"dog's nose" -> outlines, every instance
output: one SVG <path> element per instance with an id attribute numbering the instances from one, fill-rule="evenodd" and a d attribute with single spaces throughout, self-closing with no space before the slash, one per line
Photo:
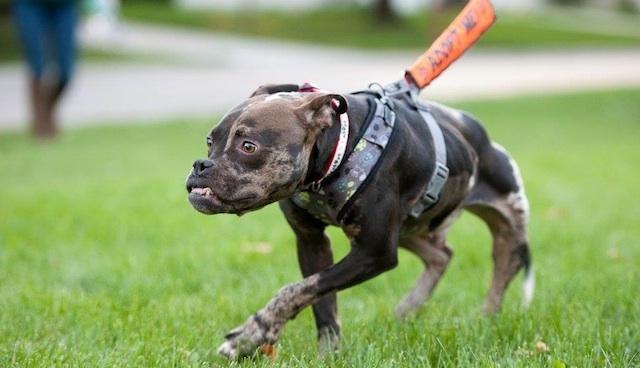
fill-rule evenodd
<path id="1" fill-rule="evenodd" d="M 207 169 L 213 166 L 213 162 L 211 160 L 207 159 L 199 159 L 201 160 L 196 160 L 193 164 L 193 171 L 195 175 L 199 175 Z"/>

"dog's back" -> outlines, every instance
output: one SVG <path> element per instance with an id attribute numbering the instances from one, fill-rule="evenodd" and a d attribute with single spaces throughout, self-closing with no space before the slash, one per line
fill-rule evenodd
<path id="1" fill-rule="evenodd" d="M 417 220 L 418 224 L 428 224 L 428 231 L 411 231 L 400 245 L 416 254 L 429 266 L 414 288 L 398 306 L 398 313 L 404 315 L 414 310 L 428 298 L 451 259 L 453 252 L 445 240 L 450 226 L 464 208 L 482 219 L 488 226 L 493 238 L 494 278 L 483 309 L 489 312 L 498 310 L 506 287 L 520 268 L 525 268 L 524 301 L 527 305 L 533 297 L 534 280 L 527 236 L 529 208 L 518 166 L 505 149 L 490 139 L 486 131 L 479 121 L 465 112 L 433 102 L 426 102 L 430 112 L 443 130 L 447 143 L 447 163 L 453 174 L 447 185 L 454 189 L 444 187 L 442 202 Z M 466 184 L 462 201 L 443 209 L 437 207 L 446 206 L 446 202 L 461 195 L 460 185 L 456 185 L 457 176 L 467 170 L 469 156 L 473 162 L 471 177 L 462 183 Z M 411 226 L 414 221 L 409 221 L 409 228 L 420 229 L 421 225 Z"/>

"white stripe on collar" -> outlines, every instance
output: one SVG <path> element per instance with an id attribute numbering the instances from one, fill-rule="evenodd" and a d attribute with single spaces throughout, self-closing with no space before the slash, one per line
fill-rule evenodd
<path id="1" fill-rule="evenodd" d="M 312 183 L 312 187 L 318 188 L 323 180 L 331 174 L 339 167 L 342 162 L 344 158 L 348 142 L 349 134 L 349 120 L 348 115 L 346 112 L 340 115 L 340 130 L 337 144 L 334 148 L 333 156 L 330 160 L 325 172 L 321 178 Z"/>
<path id="2" fill-rule="evenodd" d="M 340 114 L 340 132 L 338 141 L 335 150 L 334 155 L 328 168 L 328 169 L 323 178 L 329 175 L 335 171 L 343 160 L 344 156 L 347 146 L 349 134 L 349 119 L 347 113 Z"/>

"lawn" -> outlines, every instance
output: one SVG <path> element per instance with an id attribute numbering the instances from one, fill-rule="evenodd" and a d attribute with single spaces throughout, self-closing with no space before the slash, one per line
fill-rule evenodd
<path id="1" fill-rule="evenodd" d="M 205 154 L 205 133 L 216 120 L 212 118 L 168 122 L 160 125 L 108 126 L 70 130 L 57 142 L 38 145 L 22 134 L 0 134 L 0 367 L 70 366 L 97 367 L 133 367 L 216 366 L 228 364 L 214 352 L 226 333 L 262 306 L 282 285 L 299 279 L 293 237 L 275 205 L 239 218 L 225 215 L 207 217 L 195 212 L 187 202 L 184 180 L 192 160 Z M 454 226 L 450 239 L 457 254 L 432 300 L 411 320 L 402 324 L 393 318 L 393 307 L 422 271 L 416 258 L 401 250 L 400 267 L 338 295 L 344 336 L 342 352 L 320 361 L 316 356 L 314 324 L 309 310 L 304 311 L 284 329 L 275 365 L 261 358 L 257 366 L 413 367 L 417 366 L 552 367 L 633 367 L 640 365 L 640 224 L 639 187 L 640 89 L 559 96 L 535 96 L 496 101 L 468 101 L 453 105 L 467 109 L 485 121 L 490 134 L 510 150 L 521 164 L 532 207 L 531 242 L 538 283 L 536 296 L 530 310 L 520 309 L 520 275 L 509 291 L 503 311 L 495 317 L 484 317 L 479 310 L 490 280 L 491 261 L 488 232 L 478 220 L 467 214 Z M 330 232 L 338 258 L 348 251 L 346 240 L 337 229 Z M 542 340 L 550 351 L 539 353 L 535 343 Z M 252 366 L 254 362 L 244 361 L 238 366 Z"/>
<path id="2" fill-rule="evenodd" d="M 236 12 L 189 10 L 154 2 L 124 2 L 122 10 L 123 18 L 130 20 L 182 26 L 199 29 L 330 45 L 335 46 L 384 49 L 425 49 L 456 16 L 457 11 L 437 12 L 422 12 L 400 18 L 397 23 L 386 25 L 376 24 L 368 8 L 348 7 L 336 7 L 296 13 L 274 11 L 252 12 Z M 574 9 L 555 8 L 546 12 L 536 13 L 498 13 L 498 23 L 477 43 L 480 48 L 517 48 L 614 47 L 640 47 L 640 31 L 637 26 L 640 21 L 640 15 L 605 13 L 594 14 Z"/>

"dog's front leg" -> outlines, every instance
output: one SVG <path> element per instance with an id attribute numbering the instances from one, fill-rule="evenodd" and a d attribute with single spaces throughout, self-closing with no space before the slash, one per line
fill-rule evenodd
<path id="1" fill-rule="evenodd" d="M 330 240 L 325 233 L 327 225 L 312 216 L 289 200 L 279 202 L 280 206 L 296 236 L 297 258 L 303 277 L 307 277 L 327 269 L 334 264 Z M 329 293 L 312 305 L 318 335 L 319 351 L 321 355 L 338 350 L 340 338 L 340 325 L 338 315 L 336 293 Z"/>
<path id="2" fill-rule="evenodd" d="M 397 263 L 397 240 L 398 230 L 395 226 L 390 229 L 381 225 L 373 220 L 371 226 L 362 225 L 359 235 L 354 238 L 351 251 L 345 258 L 328 269 L 305 278 L 301 281 L 285 286 L 277 294 L 266 306 L 248 319 L 245 324 L 233 330 L 226 336 L 226 340 L 217 351 L 221 354 L 233 359 L 254 354 L 257 348 L 265 344 L 274 344 L 286 322 L 296 316 L 299 311 L 316 302 L 327 295 L 360 283 L 394 267 Z"/>
<path id="3" fill-rule="evenodd" d="M 311 232 L 304 232 L 296 231 L 298 261 L 303 276 L 307 277 L 327 269 L 333 265 L 333 256 L 329 239 L 325 234 L 323 229 Z M 337 310 L 337 301 L 336 292 L 326 294 L 312 305 L 318 336 L 319 350 L 321 355 L 337 350 L 339 346 L 340 326 Z"/>

